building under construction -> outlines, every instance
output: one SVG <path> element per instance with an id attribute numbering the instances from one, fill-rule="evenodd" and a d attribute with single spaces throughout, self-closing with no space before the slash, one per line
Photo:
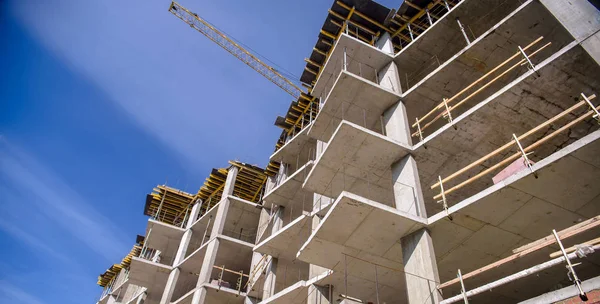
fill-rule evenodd
<path id="1" fill-rule="evenodd" d="M 594 0 L 408 0 L 391 9 L 369 0 L 336 0 L 329 9 L 300 79 L 307 92 L 299 93 L 284 117 L 277 117 L 275 125 L 283 129 L 266 169 L 236 161 L 211 172 L 197 193 L 187 193 L 161 184 L 147 196 L 143 213 L 150 217 L 144 234 L 137 237 L 130 253 L 100 276 L 97 283 L 104 288 L 99 303 L 191 304 L 208 303 L 388 303 L 600 303 L 600 236 L 600 99 L 600 12 Z M 198 29 L 201 18 L 173 2 L 169 11 Z M 285 90 L 289 84 L 273 81 Z"/>

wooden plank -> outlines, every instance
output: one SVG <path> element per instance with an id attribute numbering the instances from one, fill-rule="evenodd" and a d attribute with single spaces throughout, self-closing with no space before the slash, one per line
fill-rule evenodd
<path id="1" fill-rule="evenodd" d="M 582 243 L 578 245 L 585 245 L 594 246 L 600 244 L 600 237 Z M 563 255 L 562 251 L 557 251 L 550 254 L 550 258 L 555 258 Z M 571 246 L 573 247 L 566 248 L 565 251 L 566 253 L 570 253 L 575 251 L 577 248 L 577 246 Z"/>
<path id="2" fill-rule="evenodd" d="M 556 239 L 547 239 L 547 237 L 539 241 L 536 241 L 537 245 L 528 248 L 520 252 L 478 269 L 468 273 L 462 276 L 463 281 L 467 279 L 475 276 L 482 273 L 499 267 L 505 264 L 510 262 L 546 247 L 555 243 L 556 243 Z M 600 216 L 597 216 L 592 219 L 592 221 L 587 225 L 574 230 L 569 231 L 561 235 L 561 240 L 578 234 L 598 226 L 600 225 Z M 457 278 L 454 279 L 439 285 L 437 289 L 442 289 L 460 282 L 461 281 Z M 548 240 L 541 241 L 545 239 Z"/>
<path id="3" fill-rule="evenodd" d="M 597 216 L 592 218 L 581 222 L 577 224 L 562 230 L 558 232 L 559 237 L 563 238 L 563 234 L 569 233 L 570 231 L 578 229 L 586 226 L 596 221 L 600 220 L 600 215 Z M 513 250 L 513 253 L 518 253 L 526 250 L 539 244 L 554 238 L 554 234 L 550 234 L 550 235 L 538 240 L 528 244 L 519 247 Z"/>

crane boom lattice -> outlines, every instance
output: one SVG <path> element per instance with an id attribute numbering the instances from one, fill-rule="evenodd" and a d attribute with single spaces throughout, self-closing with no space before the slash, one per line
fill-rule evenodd
<path id="1" fill-rule="evenodd" d="M 221 32 L 209 23 L 176 2 L 173 1 L 169 9 L 170 12 L 192 27 L 223 48 L 285 91 L 296 98 L 304 91 L 291 81 L 282 75 L 276 70 L 263 62 L 255 56 Z"/>

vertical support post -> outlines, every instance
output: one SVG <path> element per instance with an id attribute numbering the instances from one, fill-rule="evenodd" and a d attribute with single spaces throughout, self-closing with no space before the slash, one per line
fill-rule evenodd
<path id="1" fill-rule="evenodd" d="M 519 46 L 518 47 L 518 48 L 521 53 L 526 60 L 530 69 L 534 70 L 535 68 L 535 67 L 528 56 L 527 55 L 523 49 Z"/>
<path id="2" fill-rule="evenodd" d="M 588 301 L 588 298 L 586 294 L 583 290 L 582 288 L 580 279 L 579 279 L 571 262 L 555 229 L 553 229 L 553 234 L 559 246 L 567 264 L 568 273 L 569 274 L 569 279 L 574 282 L 579 291 L 579 296 L 582 301 Z"/>
<path id="3" fill-rule="evenodd" d="M 426 13 L 428 21 L 431 27 L 433 24 L 433 22 L 430 14 L 429 9 L 426 9 Z"/>
<path id="4" fill-rule="evenodd" d="M 453 121 L 449 106 L 448 105 L 447 100 L 448 100 L 447 98 L 443 98 L 444 106 L 445 104 L 446 113 L 443 115 L 447 117 L 449 123 L 453 123 L 451 122 Z"/>
<path id="5" fill-rule="evenodd" d="M 446 212 L 448 218 L 451 220 L 453 219 L 451 215 L 449 213 L 447 201 L 445 195 L 444 189 L 442 181 L 441 176 L 438 176 L 438 179 L 440 187 L 440 192 L 442 199 L 436 203 L 442 203 L 443 207 Z"/>
<path id="6" fill-rule="evenodd" d="M 581 93 L 582 98 L 584 99 L 589 106 L 595 113 L 593 116 L 593 118 L 597 120 L 600 124 L 600 113 L 593 104 L 588 98 L 588 97 L 583 94 L 585 93 Z"/>
<path id="7" fill-rule="evenodd" d="M 456 18 L 456 20 L 463 35 L 467 43 L 467 45 L 470 45 L 471 43 L 462 24 L 459 19 L 460 18 Z"/>
<path id="8" fill-rule="evenodd" d="M 447 10 L 450 11 L 451 8 L 450 7 L 447 1 L 445 0 L 443 0 L 444 3 Z"/>
<path id="9" fill-rule="evenodd" d="M 412 29 L 410 25 L 410 22 L 408 22 L 407 25 L 407 27 L 409 31 L 409 34 L 412 42 L 414 39 L 414 37 Z"/>
<path id="10" fill-rule="evenodd" d="M 345 47 L 344 46 L 343 62 L 343 70 L 346 71 L 347 69 L 347 48 Z"/>
<path id="11" fill-rule="evenodd" d="M 461 293 L 463 297 L 464 302 L 465 304 L 469 304 L 468 299 L 466 294 L 466 290 L 464 284 L 461 271 L 462 270 L 458 269 L 458 273 L 457 276 L 460 281 L 461 285 Z"/>
<path id="12" fill-rule="evenodd" d="M 525 164 L 530 170 L 534 175 L 536 179 L 538 177 L 536 172 L 533 171 L 532 165 L 528 157 L 528 155 L 532 154 L 533 152 L 526 153 L 522 147 L 516 135 L 513 132 L 513 138 L 519 149 L 522 155 L 523 160 Z"/>

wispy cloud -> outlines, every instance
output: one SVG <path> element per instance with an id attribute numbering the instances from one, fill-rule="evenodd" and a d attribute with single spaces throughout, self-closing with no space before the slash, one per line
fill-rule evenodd
<path id="1" fill-rule="evenodd" d="M 21 304 L 43 304 L 44 302 L 34 296 L 23 290 L 13 285 L 6 281 L 0 281 L 0 302 L 4 303 Z"/>
<path id="2" fill-rule="evenodd" d="M 51 255 L 52 257 L 57 259 L 63 262 L 67 263 L 71 260 L 65 255 L 52 248 L 52 246 L 42 239 L 35 236 L 17 227 L 17 225 L 13 222 L 9 222 L 4 220 L 0 222 L 0 230 L 1 230 L 10 235 L 16 240 L 22 242 L 31 248 L 32 250 Z"/>
<path id="3" fill-rule="evenodd" d="M 97 254 L 111 261 L 120 256 L 126 251 L 128 247 L 119 234 L 119 230 L 110 220 L 99 213 L 80 195 L 75 191 L 57 175 L 39 163 L 27 152 L 11 144 L 5 139 L 0 139 L 0 177 L 11 191 L 27 194 L 27 201 L 13 202 L 8 202 L 8 210 L 16 218 L 27 213 L 31 220 L 36 214 L 43 216 L 52 227 L 45 227 L 41 229 L 58 229 L 66 232 L 74 237 Z M 45 243 L 40 241 L 30 233 L 26 232 L 27 226 L 36 223 L 23 223 L 20 228 L 18 221 L 12 221 L 8 223 L 3 220 L 0 224 L 0 228 L 10 234 L 19 238 L 35 250 L 44 250 L 58 258 L 65 258 L 62 254 Z"/>

